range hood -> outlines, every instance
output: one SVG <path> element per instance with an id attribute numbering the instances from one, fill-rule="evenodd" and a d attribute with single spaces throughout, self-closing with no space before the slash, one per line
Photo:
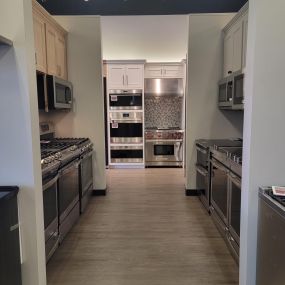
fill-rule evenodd
<path id="1" fill-rule="evenodd" d="M 144 91 L 146 96 L 183 96 L 184 92 L 183 83 L 183 79 L 179 78 L 163 78 L 159 79 L 145 79 L 145 89 Z"/>

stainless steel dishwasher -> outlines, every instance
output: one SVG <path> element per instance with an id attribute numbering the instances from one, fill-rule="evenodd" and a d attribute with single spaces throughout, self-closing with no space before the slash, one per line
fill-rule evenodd
<path id="1" fill-rule="evenodd" d="M 267 189 L 260 189 L 259 194 L 259 204 L 258 227 L 257 257 L 257 285 L 278 285 L 285 284 L 284 263 L 285 265 L 285 241 L 284 243 L 285 235 L 285 197 L 274 196 L 270 187 Z"/>

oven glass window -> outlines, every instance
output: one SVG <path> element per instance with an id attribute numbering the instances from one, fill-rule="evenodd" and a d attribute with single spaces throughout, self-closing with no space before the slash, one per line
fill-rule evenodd
<path id="1" fill-rule="evenodd" d="M 221 85 L 220 84 L 219 91 L 219 102 L 227 102 L 227 84 L 225 83 Z"/>
<path id="2" fill-rule="evenodd" d="M 114 124 L 110 123 L 110 136 L 113 137 L 124 137 L 128 138 L 133 137 L 142 137 L 143 135 L 143 127 L 142 123 L 118 123 Z"/>
<path id="3" fill-rule="evenodd" d="M 173 144 L 171 145 L 154 145 L 154 155 L 159 156 L 165 155 L 170 156 L 174 156 L 174 146 Z"/>
<path id="4" fill-rule="evenodd" d="M 136 158 L 143 158 L 143 150 L 141 149 L 119 149 L 117 150 L 111 150 L 111 158 L 114 159 L 124 159 L 131 158 L 129 159 Z"/>
<path id="5" fill-rule="evenodd" d="M 59 192 L 59 204 L 60 214 L 62 214 L 76 197 L 79 196 L 79 173 L 78 168 L 74 167 L 72 167 L 67 171 L 60 177 L 58 182 Z"/>
<path id="6" fill-rule="evenodd" d="M 57 209 L 57 183 L 54 183 L 53 185 L 46 189 L 43 193 L 44 216 L 44 227 L 46 228 L 56 219 L 58 214 Z"/>
<path id="7" fill-rule="evenodd" d="M 241 188 L 236 185 L 233 183 L 231 183 L 231 188 L 232 186 L 231 193 L 231 222 L 230 220 L 231 225 L 239 237 L 240 233 L 240 220 L 241 202 Z"/>
<path id="8" fill-rule="evenodd" d="M 115 108 L 118 107 L 130 107 L 128 108 L 142 107 L 142 96 L 141 94 L 131 95 L 122 95 L 110 94 L 109 99 L 110 108 L 111 107 Z"/>
<path id="9" fill-rule="evenodd" d="M 66 102 L 66 87 L 60 84 L 56 83 L 56 101 L 57 103 L 61 103 L 65 104 Z"/>
<path id="10" fill-rule="evenodd" d="M 82 192 L 83 192 L 87 191 L 90 186 L 93 182 L 93 173 L 92 160 L 92 156 L 88 156 L 90 157 L 86 157 L 81 163 L 81 186 Z"/>

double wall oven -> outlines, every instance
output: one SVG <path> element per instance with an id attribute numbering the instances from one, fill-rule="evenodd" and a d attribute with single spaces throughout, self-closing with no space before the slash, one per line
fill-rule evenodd
<path id="1" fill-rule="evenodd" d="M 110 142 L 110 163 L 143 163 L 144 159 L 143 150 L 143 143 L 144 139 L 143 132 L 143 113 L 136 111 L 122 111 L 118 112 L 109 112 L 110 120 L 109 126 Z"/>

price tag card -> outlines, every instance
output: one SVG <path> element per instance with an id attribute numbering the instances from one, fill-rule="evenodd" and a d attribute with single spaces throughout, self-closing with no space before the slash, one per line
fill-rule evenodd
<path id="1" fill-rule="evenodd" d="M 112 128 L 113 128 L 117 129 L 118 127 L 118 123 L 112 123 Z"/>
<path id="2" fill-rule="evenodd" d="M 117 102 L 118 101 L 118 97 L 115 95 L 111 95 L 111 101 L 113 102 Z"/>
<path id="3" fill-rule="evenodd" d="M 285 187 L 283 186 L 272 186 L 273 194 L 277 196 L 285 196 Z"/>

